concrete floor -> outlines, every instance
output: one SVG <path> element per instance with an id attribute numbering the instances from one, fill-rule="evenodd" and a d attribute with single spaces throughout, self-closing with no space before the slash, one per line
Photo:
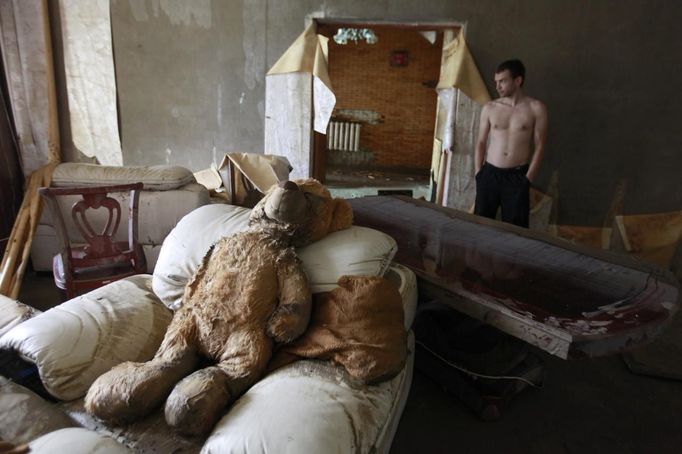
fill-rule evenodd
<path id="1" fill-rule="evenodd" d="M 629 371 L 619 355 L 594 359 L 565 361 L 535 350 L 545 360 L 546 376 L 542 389 L 528 389 L 518 396 L 503 410 L 501 419 L 494 422 L 483 422 L 455 398 L 446 393 L 436 384 L 416 370 L 411 391 L 392 446 L 391 454 L 431 453 L 529 453 L 533 454 L 576 453 L 682 453 L 682 431 L 679 426 L 682 409 L 682 382 L 635 375 Z M 44 273 L 38 274 L 28 271 L 20 296 L 21 301 L 43 310 L 59 303 L 59 294 L 53 286 L 51 275 Z M 678 317 L 666 334 L 678 346 L 682 346 L 682 317 Z"/>
<path id="2" fill-rule="evenodd" d="M 404 190 L 412 191 L 412 197 L 428 199 L 429 195 L 429 185 L 428 174 L 403 173 L 394 171 L 378 170 L 369 170 L 338 167 L 328 167 L 326 176 L 325 184 L 330 191 L 333 197 L 346 198 L 362 197 L 368 195 L 377 195 L 379 191 Z"/>
<path id="3" fill-rule="evenodd" d="M 432 453 L 524 453 L 528 454 L 599 453 L 682 453 L 682 432 L 678 427 L 682 413 L 682 382 L 634 375 L 627 368 L 619 355 L 589 360 L 566 361 L 543 354 L 546 367 L 546 376 L 543 388 L 524 391 L 504 410 L 500 421 L 482 422 L 456 399 L 443 392 L 438 385 L 416 371 L 410 394 L 390 454 L 423 452 Z"/>

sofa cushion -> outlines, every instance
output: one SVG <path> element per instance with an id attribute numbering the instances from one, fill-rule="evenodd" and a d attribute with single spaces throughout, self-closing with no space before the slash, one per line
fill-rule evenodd
<path id="1" fill-rule="evenodd" d="M 249 209 L 231 205 L 222 204 L 202 206 L 184 217 L 171 232 L 164 242 L 154 271 L 153 288 L 158 297 L 170 308 L 176 309 L 180 308 L 185 285 L 197 269 L 210 246 L 224 236 L 243 231 L 248 227 Z M 379 231 L 362 227 L 353 226 L 349 229 L 335 232 L 318 241 L 297 251 L 309 279 L 313 293 L 332 290 L 341 275 L 383 275 L 390 263 L 396 251 L 396 243 L 391 237 Z"/>
<path id="2" fill-rule="evenodd" d="M 62 429 L 44 435 L 29 444 L 31 454 L 49 454 L 58 453 L 81 454 L 133 454 L 132 450 L 110 438 L 89 430 L 82 428 L 75 427 Z"/>
<path id="3" fill-rule="evenodd" d="M 41 311 L 0 294 L 0 337 L 20 323 L 31 318 Z"/>
<path id="4" fill-rule="evenodd" d="M 28 389 L 0 376 L 0 439 L 9 441 L 15 444 L 24 444 L 40 436 L 61 428 L 76 426 L 74 421 L 58 408 L 45 400 Z"/>
<path id="5" fill-rule="evenodd" d="M 416 275 L 408 268 L 397 263 L 392 263 L 390 267 L 384 275 L 385 278 L 397 285 L 399 292 L 402 296 L 402 300 L 404 313 L 404 326 L 406 330 L 410 330 L 415 317 L 418 300 L 418 292 Z"/>
<path id="6" fill-rule="evenodd" d="M 75 163 L 62 163 L 55 168 L 52 178 L 52 186 L 59 187 L 90 186 L 115 185 L 142 182 L 145 190 L 156 190 L 163 191 L 178 188 L 196 182 L 193 174 L 190 170 L 183 167 L 166 165 L 146 166 L 104 166 L 95 164 Z"/>
<path id="7" fill-rule="evenodd" d="M 66 302 L 16 326 L 0 339 L 0 348 L 14 350 L 24 359 L 36 365 L 45 389 L 54 397 L 64 400 L 75 399 L 84 395 L 91 384 L 97 377 L 122 361 L 147 361 L 155 354 L 173 314 L 155 296 L 151 290 L 151 275 L 138 275 L 117 281 Z"/>

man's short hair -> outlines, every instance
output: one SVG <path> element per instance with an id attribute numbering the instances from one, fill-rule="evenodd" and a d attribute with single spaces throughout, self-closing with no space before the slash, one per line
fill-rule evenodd
<path id="1" fill-rule="evenodd" d="M 496 74 L 508 70 L 513 78 L 522 77 L 521 86 L 525 81 L 525 67 L 522 62 L 518 59 L 512 59 L 503 62 L 499 64 L 496 70 Z"/>

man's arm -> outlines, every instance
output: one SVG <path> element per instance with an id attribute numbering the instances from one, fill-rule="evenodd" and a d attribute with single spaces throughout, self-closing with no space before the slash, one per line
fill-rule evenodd
<path id="1" fill-rule="evenodd" d="M 481 112 L 478 137 L 475 149 L 474 164 L 475 170 L 475 174 L 478 174 L 483 164 L 485 158 L 486 148 L 490 127 L 489 113 L 490 108 L 488 103 L 483 108 Z"/>
<path id="2" fill-rule="evenodd" d="M 526 176 L 531 183 L 536 176 L 544 155 L 547 134 L 548 120 L 547 111 L 545 106 L 541 101 L 536 101 L 532 107 L 532 109 L 535 114 L 535 123 L 533 135 L 534 145 L 534 153 L 528 170 Z"/>

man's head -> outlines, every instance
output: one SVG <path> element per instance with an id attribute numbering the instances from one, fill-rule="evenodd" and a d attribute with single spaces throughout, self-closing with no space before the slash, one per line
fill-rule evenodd
<path id="1" fill-rule="evenodd" d="M 511 59 L 503 62 L 499 64 L 496 70 L 495 75 L 496 90 L 501 97 L 506 97 L 514 95 L 523 85 L 525 78 L 525 68 L 522 62 L 517 59 Z"/>

